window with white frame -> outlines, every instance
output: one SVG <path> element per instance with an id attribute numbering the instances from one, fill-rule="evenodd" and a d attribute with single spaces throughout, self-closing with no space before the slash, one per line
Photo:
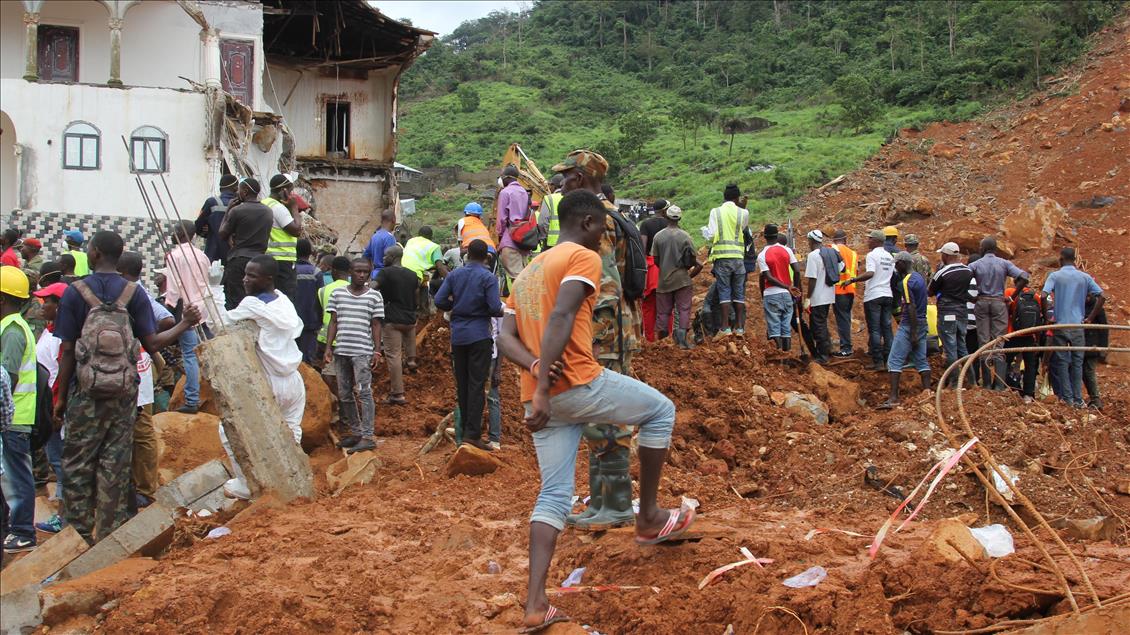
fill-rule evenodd
<path id="1" fill-rule="evenodd" d="M 63 165 L 64 169 L 89 170 L 96 170 L 100 168 L 100 131 L 88 122 L 76 121 L 66 127 L 63 137 Z"/>
<path id="2" fill-rule="evenodd" d="M 139 173 L 161 173 L 167 171 L 167 135 L 159 129 L 152 126 L 142 126 L 134 131 L 131 135 L 130 143 L 131 151 L 131 171 Z"/>

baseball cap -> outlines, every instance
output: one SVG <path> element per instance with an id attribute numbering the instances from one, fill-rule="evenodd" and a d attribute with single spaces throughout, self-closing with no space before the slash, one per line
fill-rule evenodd
<path id="1" fill-rule="evenodd" d="M 904 244 L 911 244 L 915 245 L 919 244 L 919 240 L 916 234 L 907 234 L 904 238 Z"/>
<path id="2" fill-rule="evenodd" d="M 882 229 L 882 232 L 885 237 L 899 237 L 899 230 L 895 226 L 891 225 L 892 226 L 887 226 Z"/>
<path id="3" fill-rule="evenodd" d="M 65 237 L 73 242 L 81 244 L 85 241 L 85 237 L 81 231 L 76 229 L 72 229 L 70 230 L 66 230 L 62 233 Z"/>
<path id="4" fill-rule="evenodd" d="M 682 209 L 675 205 L 671 205 L 666 209 L 666 214 L 668 218 L 673 220 L 677 220 L 681 219 L 682 213 Z"/>
<path id="5" fill-rule="evenodd" d="M 60 282 L 56 282 L 34 292 L 32 295 L 40 298 L 51 297 L 62 298 L 63 294 L 66 290 L 68 286 L 66 283 Z"/>
<path id="6" fill-rule="evenodd" d="M 572 169 L 579 169 L 596 178 L 601 178 L 607 174 L 608 170 L 608 163 L 606 159 L 598 153 L 588 150 L 580 149 L 569 153 L 565 159 L 560 163 L 552 167 L 552 171 L 560 173 Z"/>
<path id="7" fill-rule="evenodd" d="M 466 204 L 463 210 L 465 214 L 470 214 L 474 215 L 481 216 L 483 212 L 483 208 L 479 203 L 475 202 L 470 202 Z"/>
<path id="8" fill-rule="evenodd" d="M 958 245 L 954 242 L 947 242 L 936 252 L 946 255 L 960 255 L 960 249 Z"/>
<path id="9" fill-rule="evenodd" d="M 41 249 L 42 245 L 41 241 L 35 238 L 26 238 L 22 241 L 24 245 L 26 245 L 36 249 Z"/>
<path id="10" fill-rule="evenodd" d="M 807 236 L 810 240 L 818 242 L 825 242 L 825 237 L 821 230 L 817 229 L 814 229 L 807 234 Z"/>
<path id="11" fill-rule="evenodd" d="M 879 240 L 885 240 L 885 235 L 882 230 L 872 230 L 869 234 L 869 238 Z"/>
<path id="12" fill-rule="evenodd" d="M 904 262 L 913 263 L 913 256 L 909 252 L 901 251 L 897 254 L 895 254 L 894 259 L 897 262 Z"/>

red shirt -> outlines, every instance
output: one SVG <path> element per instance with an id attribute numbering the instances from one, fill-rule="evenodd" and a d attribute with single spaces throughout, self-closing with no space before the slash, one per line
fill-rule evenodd
<path id="1" fill-rule="evenodd" d="M 770 245 L 763 251 L 763 259 L 769 273 L 780 282 L 787 284 L 793 284 L 792 280 L 791 263 L 793 259 L 788 248 L 780 245 Z M 763 292 L 769 286 L 766 280 L 762 279 L 761 288 Z M 780 290 L 782 288 L 773 286 Z"/>
<path id="2" fill-rule="evenodd" d="M 14 248 L 10 247 L 0 255 L 0 264 L 21 268 L 21 261 Z"/>

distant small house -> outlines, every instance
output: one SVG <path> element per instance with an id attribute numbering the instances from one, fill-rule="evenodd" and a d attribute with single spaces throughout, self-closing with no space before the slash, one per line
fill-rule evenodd
<path id="1" fill-rule="evenodd" d="M 394 162 L 393 167 L 396 180 L 398 183 L 411 182 L 423 175 L 423 172 L 405 165 L 398 162 Z"/>

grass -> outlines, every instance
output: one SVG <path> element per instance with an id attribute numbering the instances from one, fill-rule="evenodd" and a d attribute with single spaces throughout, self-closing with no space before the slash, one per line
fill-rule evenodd
<path id="1" fill-rule="evenodd" d="M 619 197 L 650 200 L 665 197 L 684 209 L 683 226 L 697 238 L 710 210 L 721 203 L 721 191 L 727 183 L 737 183 L 749 197 L 748 207 L 755 222 L 785 221 L 791 213 L 789 202 L 806 190 L 860 166 L 895 130 L 945 118 L 967 118 L 979 111 L 980 104 L 970 103 L 943 111 L 931 107 L 888 109 L 860 135 L 839 125 L 839 107 L 834 105 L 772 110 L 739 107 L 727 109 L 727 116 L 761 116 L 777 124 L 765 130 L 735 135 L 731 152 L 729 135 L 722 134 L 717 127 L 700 129 L 696 142 L 688 132 L 685 149 L 681 129 L 668 118 L 665 107 L 649 96 L 637 106 L 657 120 L 657 138 L 646 145 L 639 160 L 621 160 L 620 173 L 610 181 Z M 566 111 L 558 105 L 540 102 L 540 90 L 495 82 L 472 82 L 481 94 L 477 111 L 464 113 L 454 93 L 406 105 L 400 119 L 400 161 L 412 166 L 456 165 L 473 172 L 497 165 L 509 144 L 517 141 L 544 172 L 569 151 L 581 147 L 601 147 L 618 138 L 614 115 Z M 453 225 L 472 192 L 442 192 L 419 198 L 413 224 Z M 749 172 L 749 166 L 769 163 L 775 169 L 762 173 Z M 478 199 L 486 207 L 490 201 Z"/>

